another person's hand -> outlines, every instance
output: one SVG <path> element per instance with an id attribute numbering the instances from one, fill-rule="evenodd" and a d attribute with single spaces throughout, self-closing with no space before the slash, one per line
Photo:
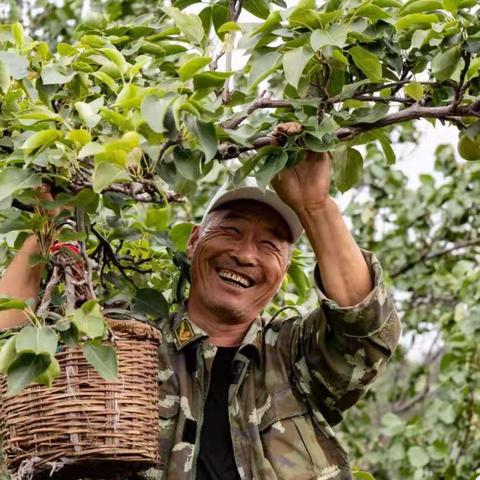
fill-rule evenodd
<path id="1" fill-rule="evenodd" d="M 331 162 L 329 153 L 318 153 L 306 150 L 305 159 L 296 165 L 290 168 L 285 168 L 274 177 L 271 182 L 273 187 L 281 199 L 297 212 L 323 207 L 329 198 L 329 193 L 331 174 Z M 295 122 L 288 122 L 278 125 L 273 133 L 274 136 L 298 134 L 302 131 L 302 126 Z"/>

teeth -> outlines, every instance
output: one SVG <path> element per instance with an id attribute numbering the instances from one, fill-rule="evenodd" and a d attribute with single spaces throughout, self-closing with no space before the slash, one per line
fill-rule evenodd
<path id="1" fill-rule="evenodd" d="M 250 280 L 247 278 L 239 275 L 227 270 L 222 270 L 218 273 L 220 277 L 225 280 L 229 280 L 237 283 L 246 288 L 250 287 Z"/>

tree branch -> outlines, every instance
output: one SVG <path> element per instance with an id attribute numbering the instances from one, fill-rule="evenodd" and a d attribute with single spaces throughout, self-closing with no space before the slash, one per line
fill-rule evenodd
<path id="1" fill-rule="evenodd" d="M 480 117 L 480 112 L 475 103 L 471 105 L 458 106 L 453 103 L 447 106 L 437 107 L 429 107 L 421 106 L 417 103 L 405 109 L 389 114 L 375 122 L 369 123 L 362 123 L 360 122 L 349 127 L 340 128 L 335 133 L 339 140 L 348 140 L 364 132 L 388 126 L 406 121 L 423 118 L 433 118 L 446 120 L 450 117 L 462 117 L 471 116 Z"/>
<path id="2" fill-rule="evenodd" d="M 225 129 L 235 129 L 250 115 L 256 110 L 262 108 L 293 108 L 292 104 L 288 101 L 284 100 L 277 100 L 271 99 L 271 95 L 264 90 L 251 105 L 247 109 L 246 113 L 238 115 L 226 120 L 219 125 Z"/>
<path id="3" fill-rule="evenodd" d="M 419 264 L 448 254 L 452 252 L 463 248 L 467 248 L 473 246 L 480 245 L 480 239 L 476 239 L 459 243 L 439 251 L 435 252 L 429 254 L 428 251 L 425 252 L 416 260 L 408 263 L 390 275 L 392 279 L 405 273 L 413 268 Z"/>
<path id="4" fill-rule="evenodd" d="M 162 195 L 156 188 L 152 179 L 143 179 L 125 183 L 113 183 L 101 192 L 112 192 L 122 194 L 137 202 L 161 204 L 170 203 L 182 203 L 185 201 L 184 197 L 174 192 L 164 192 Z M 86 176 L 79 176 L 74 179 L 70 186 L 70 191 L 73 193 L 77 193 L 85 188 L 92 188 L 91 179 Z"/>
<path id="5" fill-rule="evenodd" d="M 447 106 L 437 107 L 428 107 L 422 106 L 416 103 L 405 109 L 392 113 L 388 114 L 376 121 L 369 123 L 359 122 L 348 127 L 342 127 L 332 133 L 341 141 L 349 140 L 362 133 L 384 127 L 411 120 L 423 118 L 434 118 L 451 122 L 453 117 L 456 123 L 459 117 L 468 117 L 474 116 L 480 118 L 480 98 L 470 105 L 455 106 L 453 103 Z M 251 147 L 241 147 L 235 144 L 227 143 L 220 144 L 218 150 L 216 158 L 220 160 L 225 160 L 238 157 L 239 154 L 265 146 L 274 144 L 274 136 L 264 136 L 254 140 Z M 228 127 L 237 125 L 247 117 L 226 120 Z M 257 101 L 263 107 L 255 106 L 255 109 L 265 107 L 269 105 L 274 105 L 272 99 L 264 102 Z M 275 106 L 278 107 L 287 108 L 291 106 L 284 103 Z"/>

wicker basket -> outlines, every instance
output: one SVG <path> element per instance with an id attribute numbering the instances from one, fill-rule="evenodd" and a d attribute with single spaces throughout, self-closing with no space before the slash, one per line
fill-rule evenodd
<path id="1" fill-rule="evenodd" d="M 157 380 L 158 360 L 157 350 L 162 336 L 156 328 L 138 320 L 108 320 L 114 335 L 119 365 L 119 377 L 114 381 L 104 381 L 86 361 L 81 349 L 69 349 L 57 354 L 62 373 L 50 388 L 36 385 L 28 387 L 17 395 L 7 398 L 5 378 L 1 379 L 1 427 L 4 455 L 10 469 L 18 472 L 18 478 L 39 478 L 53 474 L 55 478 L 70 479 L 88 477 L 106 478 L 127 472 L 131 473 L 158 465 L 158 384 Z"/>

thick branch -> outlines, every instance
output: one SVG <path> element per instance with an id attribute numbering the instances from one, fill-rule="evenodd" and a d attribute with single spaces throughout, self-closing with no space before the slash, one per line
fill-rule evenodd
<path id="1" fill-rule="evenodd" d="M 407 108 L 394 113 L 388 114 L 384 117 L 372 123 L 364 123 L 360 122 L 350 126 L 340 128 L 332 133 L 341 141 L 349 140 L 362 133 L 384 127 L 411 120 L 423 118 L 434 118 L 447 121 L 452 121 L 452 116 L 457 123 L 459 117 L 467 117 L 471 116 L 480 117 L 480 99 L 468 106 L 459 106 L 457 107 L 452 104 L 444 107 L 426 107 L 415 104 Z M 254 140 L 251 147 L 240 147 L 234 144 L 226 143 L 219 144 L 217 159 L 224 160 L 235 158 L 241 153 L 257 149 L 267 145 L 274 145 L 274 136 L 264 136 Z M 231 123 L 235 125 L 232 118 Z"/>
<path id="2" fill-rule="evenodd" d="M 447 106 L 437 107 L 429 107 L 421 106 L 417 103 L 405 109 L 389 114 L 375 122 L 369 123 L 358 123 L 349 127 L 341 128 L 335 132 L 338 140 L 347 140 L 352 138 L 361 133 L 372 130 L 415 119 L 426 118 L 433 118 L 446 120 L 450 117 L 462 117 L 471 116 L 480 117 L 480 111 L 476 107 L 476 102 L 471 105 L 457 106 L 453 104 Z"/>

